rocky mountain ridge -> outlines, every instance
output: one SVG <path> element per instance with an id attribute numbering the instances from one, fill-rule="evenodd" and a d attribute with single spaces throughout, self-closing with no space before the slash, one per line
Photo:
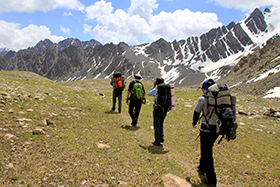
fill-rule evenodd
<path id="1" fill-rule="evenodd" d="M 153 80 L 160 75 L 169 83 L 173 83 L 177 86 L 193 85 L 200 84 L 206 77 L 212 77 L 217 80 L 228 74 L 242 57 L 255 51 L 262 47 L 264 41 L 273 38 L 278 37 L 280 32 L 277 28 L 271 29 L 271 24 L 268 19 L 272 11 L 267 9 L 263 12 L 256 8 L 251 14 L 242 21 L 237 23 L 232 22 L 226 26 L 214 28 L 199 37 L 190 37 L 184 40 L 169 42 L 162 39 L 150 43 L 134 46 L 130 46 L 122 42 L 116 45 L 112 43 L 103 45 L 98 42 L 94 41 L 94 45 L 75 46 L 70 44 L 75 39 L 68 39 L 55 45 L 51 45 L 50 41 L 46 40 L 39 42 L 35 47 L 28 50 L 19 52 L 13 57 L 7 55 L 4 57 L 0 57 L 0 69 L 5 70 L 31 71 L 55 81 L 67 81 L 80 80 L 92 78 L 109 78 L 116 71 L 120 71 L 128 78 L 132 77 L 134 73 L 140 73 L 145 80 Z M 56 47 L 59 45 L 64 47 Z M 76 38 L 76 43 L 79 43 Z"/>
<path id="2" fill-rule="evenodd" d="M 94 47 L 102 44 L 99 42 L 93 39 L 92 39 L 89 41 L 80 41 L 79 39 L 69 38 L 57 43 L 53 43 L 51 40 L 47 39 L 44 40 L 39 42 L 33 47 L 28 47 L 30 48 L 20 50 L 17 52 L 10 50 L 3 50 L 0 52 L 0 56 L 7 57 L 14 57 L 19 54 L 22 53 L 30 51 L 36 51 L 41 53 L 43 51 L 50 47 L 57 51 L 62 51 L 62 50 L 67 48 L 72 45 L 73 46 L 80 47 L 78 48 L 84 49 L 88 47 Z"/>

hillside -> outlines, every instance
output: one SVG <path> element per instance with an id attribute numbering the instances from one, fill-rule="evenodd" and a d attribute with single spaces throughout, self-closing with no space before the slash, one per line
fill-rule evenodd
<path id="1" fill-rule="evenodd" d="M 123 110 L 121 114 L 110 112 L 111 104 L 112 89 L 108 79 L 90 79 L 77 81 L 56 83 L 48 79 L 29 72 L 0 71 L 0 139 L 1 145 L 0 160 L 0 186 L 164 186 L 162 178 L 166 173 L 171 173 L 189 181 L 193 186 L 204 187 L 196 171 L 196 167 L 199 157 L 199 140 L 195 140 L 199 130 L 191 127 L 192 114 L 196 101 L 202 92 L 197 88 L 181 87 L 175 89 L 176 110 L 169 113 L 165 122 L 165 140 L 163 148 L 154 147 L 151 143 L 153 139 L 152 118 L 152 109 L 153 97 L 147 97 L 147 103 L 142 108 L 139 121 L 139 127 L 131 128 L 129 116 L 127 112 L 128 108 L 123 101 Z M 280 186 L 279 141 L 280 137 L 279 118 L 262 114 L 270 108 L 279 109 L 280 101 L 276 99 L 265 99 L 243 95 L 239 90 L 232 93 L 238 97 L 237 108 L 240 113 L 236 116 L 239 126 L 236 140 L 230 142 L 222 141 L 220 145 L 214 144 L 214 155 L 218 180 L 218 186 Z M 152 82 L 144 81 L 144 85 L 147 90 L 152 86 Z"/>
<path id="2" fill-rule="evenodd" d="M 220 81 L 227 83 L 233 90 L 237 90 L 241 89 L 243 94 L 249 94 L 253 95 L 264 96 L 271 89 L 280 86 L 280 38 L 275 39 L 267 41 L 266 45 L 262 48 L 247 56 L 242 58 L 236 65 L 230 73 Z"/>

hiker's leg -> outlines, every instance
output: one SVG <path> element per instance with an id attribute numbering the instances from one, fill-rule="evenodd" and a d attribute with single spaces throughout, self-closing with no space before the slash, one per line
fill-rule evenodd
<path id="1" fill-rule="evenodd" d="M 162 112 L 160 112 L 160 126 L 159 130 L 160 128 L 159 134 L 159 138 L 160 142 L 163 142 L 164 140 L 164 125 L 163 127 L 164 120 L 166 116 L 166 113 Z"/>
<path id="2" fill-rule="evenodd" d="M 122 91 L 118 93 L 118 109 L 119 113 L 121 113 L 122 105 Z"/>
<path id="3" fill-rule="evenodd" d="M 207 150 L 207 141 L 208 141 L 206 132 L 200 132 L 200 150 L 201 154 L 199 168 L 201 171 L 205 171 L 205 153 Z"/>
<path id="4" fill-rule="evenodd" d="M 207 178 L 210 184 L 217 184 L 216 174 L 215 172 L 213 154 L 213 147 L 214 143 L 218 136 L 216 133 L 210 132 L 202 132 L 201 137 L 203 149 L 202 147 L 203 152 L 204 166 L 204 167 Z"/>
<path id="5" fill-rule="evenodd" d="M 116 91 L 113 91 L 113 99 L 112 97 L 113 104 L 111 109 L 114 110 L 115 110 L 116 98 L 117 95 L 115 94 L 117 94 Z"/>
<path id="6" fill-rule="evenodd" d="M 160 122 L 160 112 L 155 110 L 153 112 L 154 131 L 155 142 L 159 144 L 160 142 L 160 133 L 161 129 L 160 125 L 161 127 Z"/>
<path id="7" fill-rule="evenodd" d="M 132 120 L 133 121 L 135 117 L 134 110 L 135 105 L 135 101 L 134 100 L 130 100 L 129 109 L 129 113 Z"/>
<path id="8" fill-rule="evenodd" d="M 133 125 L 136 125 L 138 120 L 141 108 L 142 104 L 142 101 L 140 100 L 136 100 L 135 109 L 135 116 L 134 120 L 135 124 Z"/>

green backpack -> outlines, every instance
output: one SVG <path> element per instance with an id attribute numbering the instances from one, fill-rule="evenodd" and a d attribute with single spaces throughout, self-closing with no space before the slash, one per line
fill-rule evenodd
<path id="1" fill-rule="evenodd" d="M 142 99 L 143 97 L 143 92 L 142 85 L 140 81 L 135 81 L 134 85 L 133 83 L 132 95 L 134 99 Z"/>

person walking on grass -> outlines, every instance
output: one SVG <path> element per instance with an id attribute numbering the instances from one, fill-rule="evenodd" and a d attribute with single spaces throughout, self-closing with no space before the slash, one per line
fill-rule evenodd
<path id="1" fill-rule="evenodd" d="M 156 146 L 162 146 L 164 145 L 160 144 L 164 142 L 164 132 L 163 123 L 167 113 L 166 109 L 165 111 L 161 108 L 160 107 L 156 107 L 158 92 L 158 85 L 164 83 L 164 79 L 160 77 L 159 76 L 153 84 L 153 87 L 148 91 L 148 95 L 150 96 L 154 96 L 155 98 L 155 102 L 153 112 L 153 117 L 154 135 L 155 140 L 152 144 Z"/>
<path id="2" fill-rule="evenodd" d="M 113 105 L 111 109 L 113 111 L 115 111 L 116 99 L 117 97 L 118 99 L 118 112 L 121 113 L 122 105 L 122 93 L 125 87 L 126 81 L 125 83 L 125 78 L 121 73 L 117 72 L 115 72 L 112 77 L 111 80 L 110 84 L 113 86 L 113 95 L 112 102 L 113 100 Z"/>
<path id="3" fill-rule="evenodd" d="M 207 96 L 204 96 L 208 93 L 208 88 L 215 83 L 212 79 L 207 79 L 209 80 L 204 81 L 201 88 L 203 93 L 203 95 L 199 97 L 199 98 L 194 109 L 193 118 L 192 124 L 193 128 L 196 128 L 200 117 L 199 117 L 201 112 L 203 113 L 201 129 L 200 130 L 200 144 L 201 154 L 200 161 L 199 165 L 197 169 L 200 174 L 206 174 L 206 178 L 203 179 L 202 182 L 209 185 L 211 187 L 216 187 L 217 183 L 216 175 L 214 167 L 213 152 L 213 146 L 215 142 L 219 135 L 216 132 L 216 126 L 212 125 L 208 125 L 207 121 L 209 121 L 208 100 Z"/>
<path id="4" fill-rule="evenodd" d="M 139 120 L 139 115 L 141 108 L 142 104 L 145 104 L 146 99 L 145 98 L 145 90 L 144 85 L 140 81 L 142 78 L 140 74 L 135 74 L 137 75 L 134 75 L 135 80 L 131 81 L 128 88 L 126 99 L 126 104 L 129 104 L 129 111 L 128 111 L 132 120 L 131 125 L 133 126 L 137 126 L 138 118 Z"/>

